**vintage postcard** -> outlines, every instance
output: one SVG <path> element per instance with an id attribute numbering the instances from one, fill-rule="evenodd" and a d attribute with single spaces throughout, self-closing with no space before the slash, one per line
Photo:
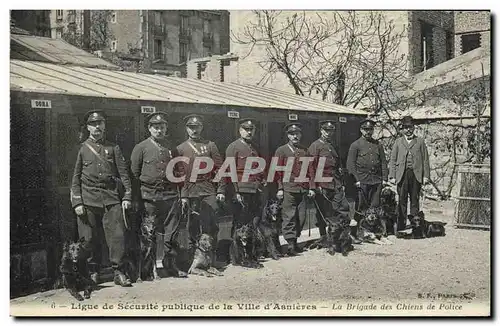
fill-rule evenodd
<path id="1" fill-rule="evenodd" d="M 399 316 L 491 316 L 491 105 L 490 82 L 491 52 L 491 11 L 400 10 L 396 11 L 244 10 L 10 10 L 10 316 L 32 316 Z"/>

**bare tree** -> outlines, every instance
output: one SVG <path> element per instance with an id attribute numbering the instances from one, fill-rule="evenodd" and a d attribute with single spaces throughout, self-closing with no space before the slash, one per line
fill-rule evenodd
<path id="1" fill-rule="evenodd" d="M 279 72 L 285 75 L 297 95 L 319 94 L 323 100 L 353 107 L 370 107 L 374 113 L 382 112 L 388 116 L 391 123 L 389 111 L 396 108 L 404 109 L 409 99 L 401 95 L 409 86 L 407 75 L 407 59 L 404 54 L 399 54 L 401 42 L 405 35 L 405 28 L 398 30 L 392 21 L 388 21 L 381 12 L 371 12 L 360 14 L 353 11 L 321 13 L 304 12 L 254 11 L 255 21 L 249 21 L 241 35 L 232 35 L 237 43 L 250 45 L 250 53 L 256 46 L 265 48 L 266 57 L 259 65 L 271 76 Z"/>
<path id="2" fill-rule="evenodd" d="M 110 28 L 110 23 L 112 11 L 110 10 L 90 10 L 90 19 L 91 23 L 89 27 L 90 31 L 90 51 L 102 50 L 109 46 L 109 42 L 113 39 L 113 34 Z M 83 28 L 77 28 L 74 24 L 67 24 L 68 27 L 63 31 L 62 38 L 69 43 L 78 47 L 83 48 Z"/>

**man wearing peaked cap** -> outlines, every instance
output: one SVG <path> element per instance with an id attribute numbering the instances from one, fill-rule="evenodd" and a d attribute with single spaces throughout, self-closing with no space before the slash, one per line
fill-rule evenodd
<path id="1" fill-rule="evenodd" d="M 214 248 L 217 248 L 218 224 L 218 213 L 225 200 L 225 194 L 226 186 L 223 180 L 217 183 L 212 182 L 219 169 L 222 165 L 223 161 L 217 146 L 214 142 L 204 139 L 201 135 L 203 128 L 203 118 L 195 114 L 185 116 L 186 128 L 188 139 L 176 147 L 180 155 L 189 158 L 189 164 L 183 162 L 179 164 L 181 168 L 181 174 L 186 177 L 181 190 L 181 198 L 183 210 L 188 217 L 189 249 L 192 259 L 196 246 L 196 240 L 200 234 L 200 224 L 202 233 L 210 235 L 214 240 Z M 213 162 L 214 166 L 211 172 L 194 176 L 192 174 L 195 169 L 194 162 L 197 157 L 203 157 L 210 158 Z M 206 167 L 203 161 L 201 168 Z"/>
<path id="2" fill-rule="evenodd" d="M 239 127 L 238 132 L 240 137 L 236 140 L 229 144 L 226 150 L 226 159 L 231 158 L 235 160 L 238 180 L 232 183 L 235 191 L 235 196 L 233 203 L 234 221 L 233 219 L 231 234 L 233 234 L 237 224 L 246 224 L 252 222 L 254 218 L 261 215 L 261 195 L 265 181 L 264 173 L 250 174 L 248 180 L 242 180 L 245 169 L 246 161 L 250 158 L 259 157 L 259 152 L 254 140 L 257 128 L 257 120 L 252 118 L 243 118 L 239 120 Z M 247 267 L 252 267 L 259 268 L 263 266 L 257 262 L 250 262 Z M 256 168 L 258 163 L 253 162 L 252 168 Z M 231 262 L 235 265 L 239 262 Z"/>
<path id="3" fill-rule="evenodd" d="M 319 122 L 320 126 L 321 129 L 326 130 L 334 130 L 336 129 L 335 124 L 336 123 L 332 120 L 324 120 Z"/>
<path id="4" fill-rule="evenodd" d="M 203 126 L 203 119 L 201 116 L 194 114 L 192 114 L 185 117 L 184 118 L 184 119 L 186 126 L 190 125 L 191 126 Z"/>
<path id="5" fill-rule="evenodd" d="M 395 141 L 392 149 L 389 167 L 389 178 L 392 184 L 396 184 L 399 198 L 398 203 L 398 231 L 406 229 L 407 219 L 407 198 L 410 197 L 410 216 L 415 216 L 420 210 L 419 200 L 421 185 L 429 182 L 430 174 L 430 168 L 428 150 L 423 138 L 418 137 L 414 134 L 415 128 L 412 116 L 404 116 L 401 121 L 401 131 L 404 134 Z"/>
<path id="6" fill-rule="evenodd" d="M 296 122 L 285 125 L 285 131 L 288 138 L 288 142 L 277 149 L 274 156 L 278 158 L 278 166 L 287 166 L 288 160 L 293 160 L 292 169 L 290 179 L 285 180 L 285 172 L 280 170 L 277 174 L 277 178 L 278 190 L 276 196 L 279 200 L 282 200 L 282 234 L 288 244 L 287 255 L 291 256 L 295 256 L 303 250 L 297 245 L 297 239 L 299 238 L 307 216 L 315 213 L 314 202 L 310 199 L 315 196 L 314 169 L 313 165 L 309 164 L 307 168 L 306 180 L 296 180 L 300 175 L 302 164 L 299 158 L 307 156 L 307 149 L 300 144 L 302 136 L 302 125 Z"/>
<path id="7" fill-rule="evenodd" d="M 93 110 L 89 111 L 85 114 L 84 119 L 85 124 L 87 124 L 90 122 L 101 121 L 105 121 L 107 117 L 105 113 L 101 110 Z"/>
<path id="8" fill-rule="evenodd" d="M 320 233 L 319 247 L 324 246 L 326 239 L 326 229 L 327 221 L 332 226 L 334 234 L 340 234 L 336 230 L 340 227 L 341 219 L 348 219 L 349 205 L 344 194 L 341 163 L 340 157 L 337 150 L 333 144 L 333 137 L 335 133 L 335 126 L 336 122 L 332 120 L 325 120 L 319 122 L 320 130 L 320 138 L 312 143 L 308 150 L 308 155 L 314 157 L 314 171 L 316 171 L 321 158 L 325 160 L 322 176 L 326 178 L 332 178 L 332 182 L 319 182 L 315 184 L 316 188 L 316 194 L 315 198 L 317 206 L 317 211 L 316 218 Z"/>
<path id="9" fill-rule="evenodd" d="M 375 122 L 370 119 L 363 119 L 360 124 L 361 137 L 351 144 L 348 154 L 347 163 L 347 167 L 350 174 L 352 174 L 356 182 L 356 186 L 358 190 L 358 198 L 357 211 L 363 211 L 370 207 L 373 208 L 379 207 L 380 194 L 383 186 L 387 183 L 388 173 L 387 163 L 384 149 L 381 143 L 373 138 Z M 357 226 L 352 227 L 352 236 L 357 238 Z M 356 214 L 356 219 L 358 222 L 362 217 Z"/>
<path id="10" fill-rule="evenodd" d="M 167 114 L 163 112 L 158 112 L 156 113 L 152 113 L 147 116 L 145 120 L 149 126 L 149 124 L 156 124 L 163 123 L 168 124 L 167 119 Z"/>
<path id="11" fill-rule="evenodd" d="M 78 231 L 79 236 L 85 238 L 90 248 L 89 267 L 93 281 L 98 283 L 98 274 L 102 263 L 101 258 L 101 249 L 99 235 L 104 233 L 109 250 L 109 256 L 114 272 L 114 281 L 117 285 L 130 286 L 131 282 L 125 272 L 124 259 L 126 247 L 125 240 L 126 217 L 122 212 L 131 208 L 131 184 L 128 173 L 126 163 L 119 146 L 104 139 L 106 114 L 99 110 L 93 110 L 86 113 L 83 120 L 90 135 L 83 143 L 78 153 L 72 179 L 71 194 L 71 204 L 77 216 Z M 105 226 L 104 230 L 99 229 Z"/>
<path id="12" fill-rule="evenodd" d="M 257 120 L 252 118 L 242 118 L 244 119 L 240 119 L 239 122 L 241 128 L 250 129 L 255 129 L 256 127 Z"/>
<path id="13" fill-rule="evenodd" d="M 179 196 L 179 185 L 168 180 L 167 164 L 178 155 L 176 148 L 172 145 L 167 136 L 168 125 L 167 114 L 163 112 L 148 114 L 145 120 L 151 136 L 134 146 L 131 157 L 131 168 L 133 179 L 134 201 L 140 209 L 143 217 L 141 230 L 146 229 L 154 229 L 154 235 L 142 234 L 152 245 L 153 266 L 143 275 L 139 275 L 138 281 L 142 281 L 142 277 L 159 279 L 156 267 L 156 260 L 158 256 L 163 262 L 163 266 L 169 276 L 182 277 L 188 276 L 186 272 L 179 270 L 176 260 L 178 244 L 177 235 L 181 216 L 173 212 Z M 157 253 L 157 242 L 161 242 L 163 245 L 160 253 Z M 176 164 L 173 174 L 179 174 Z"/>

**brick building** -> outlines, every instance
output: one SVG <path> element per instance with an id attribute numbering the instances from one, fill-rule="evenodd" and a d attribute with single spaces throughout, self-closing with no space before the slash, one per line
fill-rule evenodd
<path id="1" fill-rule="evenodd" d="M 115 10 L 107 13 L 110 36 L 107 47 L 100 49 L 99 54 L 113 61 L 141 61 L 141 71 L 168 74 L 184 75 L 186 62 L 191 59 L 226 53 L 229 51 L 229 11 L 204 10 Z M 83 10 L 52 10 L 51 15 L 52 37 L 60 38 L 67 29 L 72 28 L 81 34 L 85 29 Z"/>
<path id="2" fill-rule="evenodd" d="M 455 11 L 455 56 L 468 52 L 476 48 L 481 47 L 485 48 L 489 51 L 491 48 L 491 15 L 490 11 Z"/>
<path id="3" fill-rule="evenodd" d="M 11 10 L 10 12 L 11 24 L 28 32 L 32 35 L 47 37 L 50 37 L 50 10 Z"/>

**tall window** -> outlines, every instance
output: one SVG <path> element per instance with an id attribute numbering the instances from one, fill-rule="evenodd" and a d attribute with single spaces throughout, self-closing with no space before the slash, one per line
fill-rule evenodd
<path id="1" fill-rule="evenodd" d="M 118 41 L 115 40 L 111 41 L 111 50 L 112 52 L 116 52 L 117 50 L 117 42 Z"/>
<path id="2" fill-rule="evenodd" d="M 446 32 L 446 60 L 449 60 L 453 58 L 454 56 L 454 34 L 450 32 Z"/>
<path id="3" fill-rule="evenodd" d="M 117 21 L 117 15 L 116 11 L 113 11 L 111 14 L 111 23 L 116 23 Z"/>
<path id="4" fill-rule="evenodd" d="M 189 25 L 189 17 L 180 15 L 180 29 L 181 33 L 185 33 L 188 29 Z"/>
<path id="5" fill-rule="evenodd" d="M 188 58 L 187 59 L 188 53 L 188 44 L 184 43 L 180 43 L 180 52 L 179 59 L 180 63 L 184 63 L 186 62 Z"/>
<path id="6" fill-rule="evenodd" d="M 163 45 L 162 40 L 158 39 L 156 39 L 154 45 L 154 57 L 156 60 L 160 60 L 163 59 Z"/>
<path id="7" fill-rule="evenodd" d="M 57 28 L 56 31 L 56 38 L 62 38 L 63 28 Z"/>
<path id="8" fill-rule="evenodd" d="M 466 34 L 461 36 L 462 50 L 462 54 L 473 50 L 480 47 L 480 36 L 479 32 L 474 34 Z"/>
<path id="9" fill-rule="evenodd" d="M 426 70 L 434 66 L 433 43 L 433 26 L 422 21 L 420 21 L 421 31 L 421 54 L 422 70 Z"/>
<path id="10" fill-rule="evenodd" d="M 63 10 L 56 10 L 56 19 L 58 20 L 62 20 L 63 18 Z"/>
<path id="11" fill-rule="evenodd" d="M 211 29 L 211 21 L 206 19 L 204 19 L 203 22 L 203 33 L 206 35 L 210 33 Z"/>
<path id="12" fill-rule="evenodd" d="M 203 57 L 207 57 L 212 55 L 212 51 L 211 47 L 207 46 L 203 46 Z"/>

